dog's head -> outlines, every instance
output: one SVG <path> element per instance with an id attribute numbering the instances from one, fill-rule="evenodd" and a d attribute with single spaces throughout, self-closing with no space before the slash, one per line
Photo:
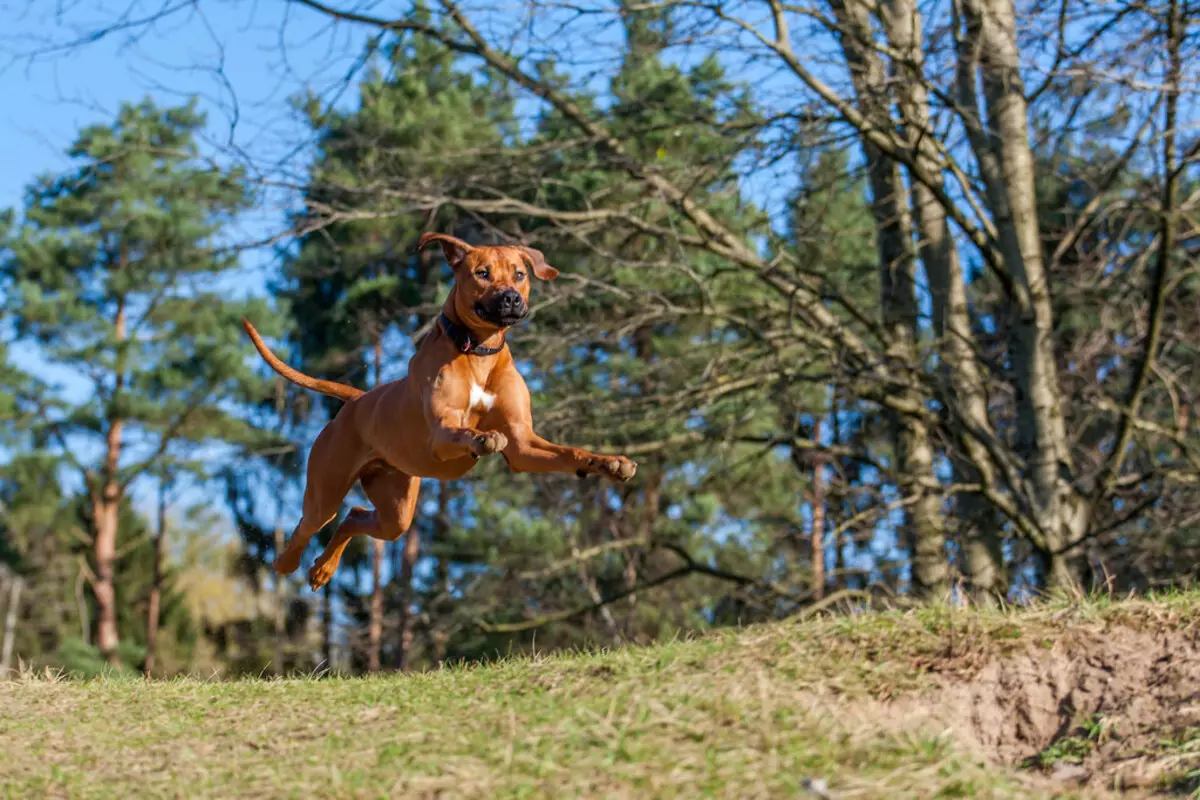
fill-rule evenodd
<path id="1" fill-rule="evenodd" d="M 455 281 L 453 302 L 455 311 L 463 323 L 472 328 L 506 328 L 524 319 L 529 313 L 529 297 L 532 277 L 552 281 L 559 273 L 555 268 L 547 264 L 543 253 L 533 248 L 512 246 L 486 246 L 474 247 L 452 236 L 435 233 L 425 233 L 420 238 L 417 249 L 422 249 L 434 242 L 439 243 L 448 262 L 454 271 Z"/>

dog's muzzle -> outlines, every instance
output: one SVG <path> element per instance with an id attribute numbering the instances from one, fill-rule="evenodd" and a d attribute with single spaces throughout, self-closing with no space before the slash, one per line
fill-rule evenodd
<path id="1" fill-rule="evenodd" d="M 475 310 L 478 316 L 485 321 L 504 327 L 513 325 L 525 318 L 528 313 L 528 307 L 526 302 L 519 292 L 510 289 L 501 292 L 485 300 L 476 303 Z"/>

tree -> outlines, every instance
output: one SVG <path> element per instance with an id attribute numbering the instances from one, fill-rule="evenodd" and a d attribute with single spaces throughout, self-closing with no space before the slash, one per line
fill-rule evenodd
<path id="1" fill-rule="evenodd" d="M 53 447 L 70 479 L 82 488 L 88 503 L 87 526 L 92 562 L 91 586 L 97 607 L 96 642 L 105 659 L 117 661 L 119 609 L 133 601 L 116 582 L 121 511 L 132 483 L 164 468 L 204 475 L 203 457 L 222 445 L 260 441 L 265 437 L 236 412 L 237 404 L 255 399 L 265 386 L 246 363 L 237 320 L 249 313 L 272 329 L 269 312 L 262 301 L 229 299 L 227 281 L 238 266 L 236 254 L 219 246 L 219 230 L 252 200 L 240 169 L 224 169 L 201 158 L 194 138 L 205 122 L 193 105 L 163 109 L 148 101 L 123 107 L 113 123 L 85 128 L 67 152 L 73 166 L 59 175 L 42 177 L 29 187 L 21 221 L 0 244 L 5 311 L 14 322 L 18 344 L 36 349 L 38 357 L 70 376 L 70 390 L 54 391 L 45 386 L 38 401 L 45 412 L 32 435 Z"/>

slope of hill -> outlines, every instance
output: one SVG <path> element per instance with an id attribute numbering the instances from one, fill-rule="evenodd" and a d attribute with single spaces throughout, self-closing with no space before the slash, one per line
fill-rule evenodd
<path id="1" fill-rule="evenodd" d="M 923 609 L 780 623 L 651 647 L 566 656 L 537 657 L 411 676 L 240 682 L 27 679 L 0 684 L 0 791 L 8 796 L 367 797 L 1023 797 L 1188 795 L 1200 785 L 1200 593 L 1141 600 L 1056 603 L 1008 613 Z"/>

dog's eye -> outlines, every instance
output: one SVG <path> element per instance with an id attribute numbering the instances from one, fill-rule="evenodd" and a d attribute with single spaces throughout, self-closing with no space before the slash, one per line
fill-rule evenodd
<path id="1" fill-rule="evenodd" d="M 486 269 L 480 269 L 475 271 L 474 275 L 481 280 L 485 280 L 489 279 L 490 275 L 489 271 Z"/>
<path id="2" fill-rule="evenodd" d="M 525 273 L 521 271 L 517 271 L 514 276 L 515 281 L 520 282 L 525 279 Z"/>

